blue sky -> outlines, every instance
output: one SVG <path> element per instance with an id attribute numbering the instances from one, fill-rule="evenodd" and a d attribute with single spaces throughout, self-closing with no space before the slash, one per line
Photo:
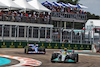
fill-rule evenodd
<path id="1" fill-rule="evenodd" d="M 78 3 L 84 4 L 82 5 L 89 7 L 87 9 L 83 9 L 83 10 L 88 11 L 93 14 L 93 13 L 100 16 L 100 6 L 99 8 L 100 4 L 100 0 L 80 0 L 80 2 Z M 48 1 L 53 2 L 58 0 L 37 0 L 41 3 L 45 1 Z"/>

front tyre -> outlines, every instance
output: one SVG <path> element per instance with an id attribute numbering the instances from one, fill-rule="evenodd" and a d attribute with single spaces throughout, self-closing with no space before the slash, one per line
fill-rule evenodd
<path id="1" fill-rule="evenodd" d="M 25 49 L 24 53 L 28 54 L 28 48 L 25 48 Z"/>

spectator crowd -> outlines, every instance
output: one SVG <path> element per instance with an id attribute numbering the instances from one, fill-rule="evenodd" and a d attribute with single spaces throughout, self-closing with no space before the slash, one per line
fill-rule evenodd
<path id="1" fill-rule="evenodd" d="M 86 14 L 86 12 L 82 10 L 77 8 L 67 7 L 65 8 L 61 6 L 62 7 L 49 6 L 51 5 L 47 6 L 44 6 L 49 9 L 53 12 L 60 12 L 71 13 L 84 14 Z"/>
<path id="2" fill-rule="evenodd" d="M 0 11 L 0 20 L 2 21 L 6 21 L 19 22 L 23 22 L 36 23 L 45 23 L 46 24 L 50 23 L 51 18 L 51 14 L 50 13 L 46 12 L 41 12 L 41 13 L 29 11 L 30 12 L 26 12 L 14 11 Z M 51 5 L 47 6 L 44 6 L 49 9 L 53 12 L 52 14 L 54 14 L 54 11 L 55 12 L 59 12 L 64 13 L 67 14 L 65 13 L 79 14 L 86 14 L 86 12 L 77 8 L 74 8 L 68 7 L 67 8 L 61 7 L 49 6 Z M 57 13 L 57 15 L 58 15 L 58 14 Z"/>
<path id="3" fill-rule="evenodd" d="M 7 21 L 20 22 L 26 22 L 35 23 L 33 22 L 37 23 L 41 22 L 42 23 L 49 23 L 50 17 L 50 16 L 47 12 L 45 13 L 41 12 L 40 14 L 37 12 L 28 12 L 24 13 L 26 12 L 13 11 L 0 11 L 0 20 L 3 21 Z M 41 20 L 38 20 L 39 19 Z"/>

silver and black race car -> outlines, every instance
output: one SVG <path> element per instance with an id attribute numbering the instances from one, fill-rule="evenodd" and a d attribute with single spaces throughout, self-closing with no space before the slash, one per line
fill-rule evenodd
<path id="1" fill-rule="evenodd" d="M 52 63 L 57 62 L 76 62 L 74 63 L 78 62 L 78 54 L 68 52 L 68 51 L 61 50 L 60 52 L 55 52 L 52 54 L 51 61 Z"/>
<path id="2" fill-rule="evenodd" d="M 33 54 L 31 53 L 36 54 L 45 54 L 46 53 L 45 48 L 41 47 L 38 47 L 38 44 L 34 45 L 35 44 L 29 44 L 26 48 L 25 46 L 25 51 L 23 51 L 27 54 Z"/>

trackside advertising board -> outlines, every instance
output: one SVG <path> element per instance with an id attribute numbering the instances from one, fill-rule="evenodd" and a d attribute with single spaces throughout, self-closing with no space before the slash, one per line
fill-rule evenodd
<path id="1" fill-rule="evenodd" d="M 42 43 L 30 42 L 0 42 L 0 48 L 24 48 L 25 47 L 29 44 L 35 44 L 35 43 L 39 45 L 39 47 L 43 47 L 49 49 L 64 49 L 64 48 L 78 50 L 91 50 L 91 45 L 89 44 L 76 44 L 62 43 L 44 43 L 40 42 Z"/>

